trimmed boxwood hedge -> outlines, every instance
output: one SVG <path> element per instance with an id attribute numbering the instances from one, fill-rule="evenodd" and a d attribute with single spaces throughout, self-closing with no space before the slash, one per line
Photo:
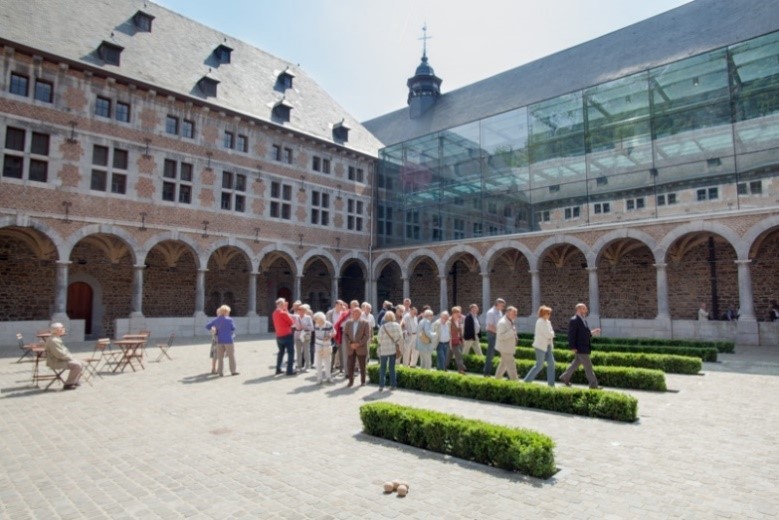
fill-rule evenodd
<path id="1" fill-rule="evenodd" d="M 616 366 L 657 369 L 667 373 L 686 374 L 698 374 L 703 366 L 700 359 L 682 356 L 653 354 L 640 352 L 634 353 L 592 351 L 591 358 L 594 365 L 607 366 Z M 554 357 L 556 362 L 571 363 L 575 355 L 571 350 L 554 349 Z M 535 360 L 535 348 L 517 347 L 515 357 L 519 359 L 526 359 Z"/>
<path id="2" fill-rule="evenodd" d="M 626 338 L 602 336 L 597 336 L 592 338 L 592 343 L 593 347 L 612 344 L 632 346 L 682 347 L 705 348 L 715 348 L 718 352 L 725 353 L 733 353 L 735 349 L 735 343 L 732 341 L 712 341 L 696 340 L 674 339 L 650 338 Z M 533 335 L 529 333 L 519 333 L 519 339 L 532 342 Z M 564 333 L 561 333 L 555 343 L 565 344 Z"/>
<path id="3" fill-rule="evenodd" d="M 556 471 L 554 457 L 554 442 L 550 437 L 528 429 L 511 428 L 449 414 L 388 403 L 370 403 L 360 406 L 360 415 L 365 433 L 415 447 L 444 454 L 543 479 L 550 478 Z"/>
<path id="4" fill-rule="evenodd" d="M 638 403 L 637 398 L 625 394 L 606 390 L 595 391 L 587 389 L 559 387 L 553 388 L 543 385 L 518 383 L 512 381 L 458 374 L 454 372 L 447 372 L 397 367 L 398 387 L 419 391 L 511 405 L 624 422 L 633 422 L 637 419 Z M 368 368 L 368 376 L 372 384 L 377 384 L 379 379 L 378 366 L 371 364 Z"/>
<path id="5" fill-rule="evenodd" d="M 706 362 L 717 362 L 718 350 L 712 347 L 659 346 L 641 345 L 599 344 L 601 345 L 593 345 L 593 351 L 604 352 L 621 352 L 634 353 L 663 354 L 690 357 L 696 357 Z M 559 350 L 567 350 L 568 346 L 565 341 L 555 342 L 555 348 Z M 532 348 L 532 340 L 521 340 L 518 346 L 523 347 Z M 482 349 L 486 350 L 486 343 L 482 343 Z"/>
<path id="6" fill-rule="evenodd" d="M 616 366 L 594 366 L 593 369 L 600 385 L 619 388 L 654 391 L 667 391 L 665 375 L 661 370 Z M 483 373 L 485 360 L 484 356 L 469 355 L 464 357 L 467 372 Z M 520 379 L 534 366 L 535 362 L 530 360 L 516 360 L 517 369 Z M 587 384 L 586 376 L 583 369 L 579 368 L 574 373 L 571 379 L 571 383 Z M 556 363 L 556 379 L 568 368 L 567 364 Z M 536 379 L 546 379 L 546 372 L 544 368 L 538 375 Z M 499 356 L 493 357 L 493 373 L 499 362 Z"/>

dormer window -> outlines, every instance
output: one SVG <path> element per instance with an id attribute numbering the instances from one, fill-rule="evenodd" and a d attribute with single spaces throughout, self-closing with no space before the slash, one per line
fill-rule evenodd
<path id="1" fill-rule="evenodd" d="M 291 89 L 293 86 L 293 80 L 295 76 L 289 69 L 288 67 L 278 75 L 277 80 L 277 84 L 283 89 Z"/>
<path id="2" fill-rule="evenodd" d="M 198 82 L 198 87 L 203 94 L 207 97 L 217 97 L 217 86 L 219 83 L 219 81 L 213 78 L 207 76 L 203 76 Z"/>
<path id="3" fill-rule="evenodd" d="M 120 55 L 124 48 L 114 43 L 106 41 L 103 41 L 98 48 L 98 55 L 105 63 L 118 66 L 120 65 Z"/>
<path id="4" fill-rule="evenodd" d="M 334 140 L 341 142 L 348 142 L 348 135 L 350 128 L 343 119 L 340 122 L 335 124 L 332 131 Z"/>
<path id="5" fill-rule="evenodd" d="M 213 53 L 215 58 L 218 63 L 223 64 L 229 64 L 231 61 L 231 53 L 233 49 L 225 45 L 221 44 L 215 49 Z"/>
<path id="6" fill-rule="evenodd" d="M 138 31 L 143 32 L 152 32 L 152 22 L 155 17 L 145 12 L 139 10 L 133 17 L 133 23 Z"/>
<path id="7" fill-rule="evenodd" d="M 284 99 L 275 104 L 272 111 L 273 118 L 281 122 L 286 122 L 290 121 L 291 111 L 293 107 L 291 104 Z"/>

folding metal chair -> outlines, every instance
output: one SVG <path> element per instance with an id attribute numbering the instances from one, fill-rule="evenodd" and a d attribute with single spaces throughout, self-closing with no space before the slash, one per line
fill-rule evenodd
<path id="1" fill-rule="evenodd" d="M 66 367 L 62 369 L 53 369 L 47 366 L 49 369 L 50 373 L 42 374 L 40 371 L 40 364 L 43 360 L 45 364 L 46 356 L 45 350 L 36 357 L 33 373 L 32 381 L 37 387 L 41 381 L 49 381 L 45 388 L 47 390 L 56 382 L 58 381 L 65 385 L 65 381 L 62 377 L 62 375 L 68 368 Z"/>
<path id="2" fill-rule="evenodd" d="M 82 377 L 83 380 L 92 386 L 91 379 L 96 375 L 101 378 L 103 377 L 100 373 L 101 363 L 105 363 L 108 356 L 104 353 L 110 344 L 110 338 L 102 338 L 97 340 L 95 347 L 91 356 L 82 360 L 84 364 L 84 369 Z M 112 356 L 113 352 L 110 353 Z"/>
<path id="3" fill-rule="evenodd" d="M 25 344 L 22 333 L 17 333 L 16 336 L 19 348 L 22 352 L 20 356 L 15 363 L 20 363 L 24 358 L 33 354 L 32 347 L 33 344 Z"/>
<path id="4" fill-rule="evenodd" d="M 156 345 L 160 352 L 155 362 L 160 362 L 166 356 L 170 361 L 172 359 L 168 352 L 169 349 L 172 345 L 174 341 L 175 337 L 175 332 L 170 334 L 167 343 L 159 343 Z"/>

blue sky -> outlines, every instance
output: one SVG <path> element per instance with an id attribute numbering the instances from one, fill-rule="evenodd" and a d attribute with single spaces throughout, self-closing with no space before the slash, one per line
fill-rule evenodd
<path id="1" fill-rule="evenodd" d="M 359 120 L 366 120 L 406 106 L 406 81 L 419 63 L 422 49 L 422 25 L 428 26 L 428 57 L 438 76 L 443 79 L 442 91 L 447 92 L 602 35 L 684 4 L 687 0 L 542 0 L 481 0 L 477 2 L 457 0 L 220 0 L 155 0 L 159 4 L 300 66 L 349 112 Z"/>

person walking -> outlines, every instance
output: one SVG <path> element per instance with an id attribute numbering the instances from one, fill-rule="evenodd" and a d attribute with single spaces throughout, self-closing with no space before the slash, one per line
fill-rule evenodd
<path id="1" fill-rule="evenodd" d="M 235 327 L 234 322 L 230 316 L 231 308 L 226 305 L 222 305 L 217 310 L 217 317 L 213 320 L 206 324 L 206 330 L 215 331 L 217 342 L 217 373 L 221 378 L 224 374 L 224 357 L 227 353 L 231 375 L 235 376 L 239 374 L 236 367 L 236 361 L 234 349 L 234 335 Z"/>
<path id="2" fill-rule="evenodd" d="M 416 347 L 419 326 L 417 318 L 417 307 L 411 306 L 404 315 L 402 322 L 402 327 L 404 336 L 403 355 L 403 364 L 411 368 L 416 367 L 418 361 L 419 353 Z"/>
<path id="3" fill-rule="evenodd" d="M 66 334 L 66 329 L 62 323 L 54 322 L 50 327 L 51 334 L 45 343 L 46 364 L 53 370 L 69 369 L 68 376 L 64 383 L 63 390 L 74 390 L 80 386 L 80 379 L 83 371 L 83 367 L 82 363 L 74 358 L 60 338 Z"/>
<path id="4" fill-rule="evenodd" d="M 463 329 L 463 356 L 468 355 L 472 350 L 475 355 L 482 356 L 484 355 L 481 348 L 479 340 L 480 325 L 478 313 L 479 313 L 479 308 L 477 304 L 474 303 L 469 306 L 469 312 L 464 320 Z"/>
<path id="5" fill-rule="evenodd" d="M 380 326 L 378 336 L 378 351 L 380 363 L 379 378 L 379 391 L 383 391 L 386 382 L 387 368 L 389 369 L 390 389 L 394 390 L 397 386 L 396 372 L 395 367 L 397 352 L 401 351 L 403 343 L 402 331 L 400 326 L 394 313 L 389 312 L 385 314 L 383 324 Z"/>
<path id="6" fill-rule="evenodd" d="M 568 329 L 568 338 L 569 348 L 575 353 L 575 359 L 564 373 L 560 377 L 560 381 L 569 387 L 571 377 L 579 365 L 583 365 L 590 388 L 595 389 L 599 388 L 598 382 L 593 370 L 592 364 L 590 358 L 591 349 L 590 340 L 593 335 L 600 335 L 601 328 L 590 329 L 587 323 L 586 318 L 588 311 L 587 306 L 583 303 L 578 303 L 575 308 L 576 314 L 570 319 Z"/>
<path id="7" fill-rule="evenodd" d="M 308 372 L 312 365 L 312 361 L 310 351 L 311 334 L 314 327 L 312 319 L 308 314 L 311 308 L 306 304 L 302 304 L 298 306 L 296 315 L 294 317 L 294 331 L 295 353 L 297 361 L 297 367 L 299 371 Z"/>
<path id="8" fill-rule="evenodd" d="M 451 339 L 451 334 L 449 320 L 450 317 L 448 311 L 444 310 L 439 314 L 439 319 L 434 322 L 432 326 L 432 334 L 437 338 L 436 347 L 436 362 L 437 370 L 442 371 L 446 370 L 446 358 Z"/>
<path id="9" fill-rule="evenodd" d="M 500 298 L 496 299 L 493 307 L 487 312 L 486 319 L 486 326 L 488 347 L 485 361 L 484 372 L 484 376 L 488 377 L 492 374 L 493 364 L 492 362 L 495 351 L 497 328 L 497 324 L 503 316 L 503 310 L 505 307 L 505 300 Z"/>
<path id="10" fill-rule="evenodd" d="M 331 362 L 332 352 L 331 339 L 333 335 L 333 325 L 326 319 L 326 315 L 321 312 L 316 312 L 313 317 L 314 328 L 313 329 L 313 335 L 315 348 L 314 363 L 317 384 L 321 384 L 322 382 L 333 383 L 331 372 Z"/>
<path id="11" fill-rule="evenodd" d="M 420 367 L 424 369 L 432 369 L 432 353 L 437 340 L 433 332 L 431 322 L 433 315 L 432 310 L 427 309 L 422 313 L 422 318 L 419 323 L 417 342 L 416 347 L 419 354 Z"/>
<path id="12" fill-rule="evenodd" d="M 285 352 L 287 355 L 287 364 L 286 375 L 290 376 L 295 375 L 294 366 L 294 351 L 293 318 L 288 311 L 287 302 L 283 297 L 276 300 L 276 308 L 272 315 L 278 350 L 277 356 L 276 371 L 277 375 L 282 373 L 282 364 Z"/>
<path id="13" fill-rule="evenodd" d="M 541 370 L 545 361 L 547 365 L 547 382 L 550 387 L 555 387 L 555 363 L 553 349 L 553 342 L 555 335 L 550 319 L 552 311 L 550 307 L 542 305 L 538 311 L 538 317 L 535 327 L 534 339 L 532 345 L 534 349 L 536 359 L 536 363 L 524 377 L 524 382 L 529 383 L 533 381 Z"/>
<path id="14" fill-rule="evenodd" d="M 506 309 L 506 313 L 499 321 L 496 330 L 496 338 L 495 349 L 500 355 L 500 362 L 495 374 L 496 378 L 501 379 L 506 372 L 510 380 L 518 380 L 515 356 L 517 344 L 517 334 L 514 322 L 517 315 L 517 309 L 511 306 Z"/>
<path id="15" fill-rule="evenodd" d="M 465 374 L 465 367 L 462 354 L 462 346 L 463 320 L 461 307 L 457 306 L 452 308 L 451 315 L 449 322 L 450 336 L 450 345 L 446 355 L 445 367 L 447 370 L 453 357 L 454 357 L 458 372 L 461 374 Z"/>
<path id="16" fill-rule="evenodd" d="M 368 353 L 368 344 L 371 337 L 371 333 L 368 322 L 362 318 L 362 312 L 359 307 L 354 307 L 350 312 L 350 319 L 344 323 L 343 329 L 344 343 L 348 349 L 347 370 L 348 387 L 352 387 L 354 383 L 355 365 L 358 362 L 360 371 L 361 386 L 365 384 L 366 374 L 366 360 Z"/>

